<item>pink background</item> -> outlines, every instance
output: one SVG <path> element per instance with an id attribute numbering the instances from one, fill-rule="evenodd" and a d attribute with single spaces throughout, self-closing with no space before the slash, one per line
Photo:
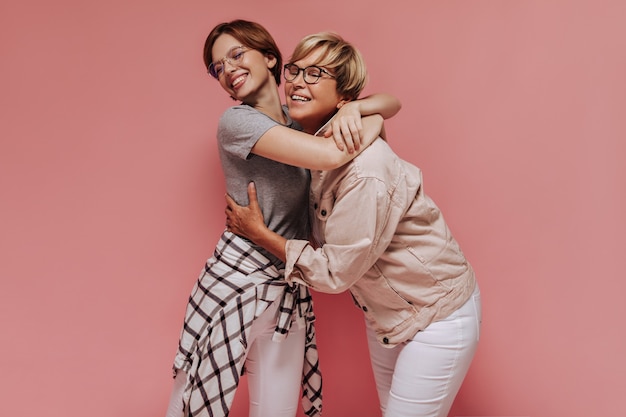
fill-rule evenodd
<path id="1" fill-rule="evenodd" d="M 328 29 L 338 31 L 363 51 L 372 77 L 366 93 L 385 90 L 400 97 L 404 109 L 386 125 L 390 142 L 401 156 L 423 168 L 427 192 L 437 201 L 478 274 L 484 301 L 484 322 L 479 351 L 450 416 L 606 417 L 623 415 L 626 338 L 623 270 L 626 200 L 626 4 L 622 1 L 468 1 L 428 2 L 389 0 L 367 7 L 361 0 L 277 1 L 241 0 L 237 2 L 152 0 L 71 1 L 3 0 L 0 6 L 0 347 L 0 416 L 93 417 L 162 417 L 171 387 L 170 370 L 188 293 L 223 228 L 224 188 L 213 136 L 219 114 L 232 102 L 206 74 L 200 58 L 204 39 L 213 24 L 239 17 L 260 21 L 274 34 L 286 57 L 302 35 Z M 353 307 L 348 296 L 316 295 L 319 339 L 326 390 L 326 417 L 377 416 L 377 402 L 365 346 L 361 313 Z M 237 397 L 232 417 L 246 416 L 245 395 Z"/>

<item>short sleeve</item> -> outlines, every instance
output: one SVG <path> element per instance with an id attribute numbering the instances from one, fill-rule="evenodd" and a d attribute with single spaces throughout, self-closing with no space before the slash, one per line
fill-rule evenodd
<path id="1" fill-rule="evenodd" d="M 219 121 L 218 125 L 217 136 L 220 146 L 224 152 L 235 156 L 242 159 L 248 159 L 252 149 L 261 136 L 266 133 L 269 129 L 280 124 L 268 116 L 247 105 L 238 105 L 230 108 L 224 112 Z"/>

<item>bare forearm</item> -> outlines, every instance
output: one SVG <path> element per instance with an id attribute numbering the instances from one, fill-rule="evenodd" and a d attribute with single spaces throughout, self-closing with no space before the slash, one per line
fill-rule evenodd
<path id="1" fill-rule="evenodd" d="M 375 139 L 379 137 L 382 131 L 383 127 L 383 118 L 378 114 L 373 114 L 373 115 L 362 118 L 363 128 L 363 137 L 362 142 L 364 146 L 360 149 L 362 150 L 366 147 L 370 145 Z"/>
<path id="2" fill-rule="evenodd" d="M 385 119 L 393 117 L 401 108 L 401 103 L 396 97 L 385 93 L 378 93 L 352 102 L 359 106 L 359 111 L 362 116 L 372 115 L 378 113 Z"/>
<path id="3" fill-rule="evenodd" d="M 354 158 L 355 154 L 345 150 L 339 150 L 331 139 L 320 137 L 316 137 L 281 126 L 275 126 L 269 130 L 260 138 L 252 149 L 254 154 L 283 163 L 315 170 L 331 170 L 339 167 Z"/>
<path id="4" fill-rule="evenodd" d="M 265 228 L 259 230 L 249 237 L 254 243 L 262 247 L 284 262 L 286 261 L 286 250 L 285 250 L 287 239 L 265 227 Z"/>

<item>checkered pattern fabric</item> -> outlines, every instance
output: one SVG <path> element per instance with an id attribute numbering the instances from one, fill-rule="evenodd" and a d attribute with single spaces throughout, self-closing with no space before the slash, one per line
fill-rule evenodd
<path id="1" fill-rule="evenodd" d="M 276 268 L 268 259 L 242 239 L 229 232 L 223 233 L 213 256 L 208 261 L 193 289 L 188 303 L 184 323 L 174 364 L 174 372 L 179 369 L 187 371 L 188 379 L 183 397 L 186 416 L 219 417 L 228 415 L 244 366 L 246 350 L 252 322 L 274 301 L 280 302 L 277 325 L 272 339 L 279 341 L 287 337 L 291 325 L 296 320 L 306 327 L 305 356 L 302 383 L 302 404 L 308 417 L 321 415 L 322 395 L 322 382 L 315 336 L 313 304 L 307 287 L 300 285 L 289 285 L 284 281 L 282 269 Z"/>

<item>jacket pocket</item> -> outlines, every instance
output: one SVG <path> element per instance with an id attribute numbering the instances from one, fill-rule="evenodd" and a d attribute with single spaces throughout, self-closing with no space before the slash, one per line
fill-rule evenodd
<path id="1" fill-rule="evenodd" d="M 326 222 L 329 216 L 333 209 L 335 199 L 333 193 L 327 193 L 322 195 L 319 201 L 315 202 L 313 207 L 315 212 L 315 215 L 318 220 L 322 222 Z"/>

